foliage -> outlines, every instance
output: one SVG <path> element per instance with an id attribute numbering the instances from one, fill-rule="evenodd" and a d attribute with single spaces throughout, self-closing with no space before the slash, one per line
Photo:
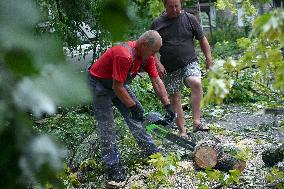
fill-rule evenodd
<path id="1" fill-rule="evenodd" d="M 281 94 L 284 86 L 283 63 L 283 56 L 281 53 L 281 49 L 283 46 L 283 27 L 284 23 L 283 18 L 283 10 L 275 10 L 273 12 L 258 16 L 255 20 L 253 26 L 253 30 L 248 38 L 241 38 L 237 40 L 239 45 L 244 51 L 244 52 L 239 59 L 234 59 L 230 57 L 225 60 L 220 60 L 216 62 L 219 66 L 214 66 L 213 73 L 209 74 L 209 81 L 208 92 L 204 100 L 205 104 L 211 100 L 220 103 L 225 97 L 229 93 L 229 89 L 233 86 L 233 81 L 232 74 L 237 73 L 237 75 L 241 75 L 245 73 L 248 68 L 255 68 L 253 74 L 250 73 L 250 81 L 260 84 L 262 83 L 263 86 L 267 85 L 272 92 Z M 223 2 L 229 2 L 228 0 Z"/>
<path id="2" fill-rule="evenodd" d="M 75 35 L 78 30 L 79 25 L 82 25 L 83 22 L 90 25 L 95 32 L 96 36 L 96 40 L 101 42 L 100 37 L 104 38 L 107 42 L 106 37 L 112 37 L 115 41 L 123 39 L 124 34 L 131 23 L 129 16 L 127 14 L 127 0 L 91 0 L 93 1 L 81 0 L 35 0 L 39 7 L 43 16 L 44 21 L 57 32 L 60 37 L 63 41 L 72 46 L 78 44 L 78 40 Z M 109 31 L 112 35 L 107 34 L 106 31 Z M 112 19 L 116 17 L 116 20 Z"/>
<path id="3" fill-rule="evenodd" d="M 242 52 L 242 51 L 238 46 L 236 42 L 228 41 L 223 41 L 215 43 L 214 47 L 212 51 L 212 54 L 213 58 L 221 58 L 238 57 Z"/>
<path id="4" fill-rule="evenodd" d="M 139 16 L 145 18 L 152 19 L 157 16 L 161 14 L 161 13 L 164 9 L 164 6 L 162 0 L 134 0 L 133 2 L 138 5 L 138 12 Z"/>
<path id="5" fill-rule="evenodd" d="M 28 111 L 34 116 L 40 116 L 44 113 L 51 114 L 55 112 L 58 105 L 70 105 L 76 103 L 86 103 L 91 97 L 84 79 L 71 68 L 63 64 L 64 58 L 62 48 L 58 39 L 45 35 L 38 36 L 34 34 L 35 26 L 40 20 L 39 13 L 35 5 L 32 1 L 9 1 L 5 0 L 0 2 L 0 22 L 1 26 L 0 37 L 0 73 L 0 91 L 1 95 L 0 102 L 1 106 L 0 119 L 0 144 L 3 150 L 0 161 L 0 168 L 7 171 L 1 173 L 1 187 L 6 188 L 25 188 L 30 184 L 43 186 L 47 183 L 51 183 L 58 187 L 62 186 L 54 174 L 63 168 L 61 161 L 65 156 L 66 151 L 46 135 L 37 135 L 31 130 L 32 124 Z"/>
<path id="6" fill-rule="evenodd" d="M 138 15 L 142 18 L 146 19 L 150 19 L 152 20 L 156 17 L 160 15 L 164 10 L 164 0 L 133 0 L 133 1 L 138 7 Z M 196 0 L 182 0 L 182 7 L 194 7 L 199 2 Z"/>
<path id="7" fill-rule="evenodd" d="M 169 176 L 173 174 L 177 168 L 178 166 L 177 162 L 179 161 L 180 157 L 172 153 L 169 154 L 165 157 L 163 157 L 161 153 L 157 153 L 150 156 L 151 159 L 147 162 L 151 163 L 149 164 L 155 167 L 155 171 L 148 176 L 147 180 L 148 180 L 147 184 L 149 188 L 156 188 L 159 186 L 170 186 L 171 184 L 169 180 Z"/>
<path id="8" fill-rule="evenodd" d="M 208 39 L 211 45 L 212 44 L 216 44 L 217 42 L 221 43 L 225 41 L 227 41 L 231 43 L 235 43 L 237 39 L 238 39 L 245 36 L 245 33 L 243 28 L 238 28 L 236 23 L 237 21 L 235 17 L 225 17 L 223 13 L 219 11 L 217 12 L 216 21 L 216 27 L 213 31 L 213 37 L 209 36 Z M 215 47 L 214 45 L 214 49 L 215 51 Z"/>
<path id="9" fill-rule="evenodd" d="M 94 59 L 98 58 L 111 44 L 114 41 L 121 41 L 125 39 L 125 34 L 129 29 L 131 25 L 133 25 L 135 17 L 128 8 L 128 0 L 77 0 L 33 0 L 36 2 L 42 16 L 41 22 L 38 25 L 37 30 L 37 34 L 48 33 L 62 40 L 63 45 L 68 48 L 70 52 L 72 52 L 78 49 L 79 53 L 78 59 L 84 58 L 87 53 L 92 50 Z M 82 28 L 94 34 L 96 37 L 82 41 L 78 33 L 83 33 Z M 81 46 L 83 43 L 87 43 L 91 45 L 90 47 L 83 50 Z"/>
<path id="10" fill-rule="evenodd" d="M 64 168 L 62 172 L 58 174 L 58 177 L 63 181 L 65 188 L 71 188 L 80 186 L 80 182 L 78 180 L 76 173 L 72 173 L 72 172 L 66 164 L 64 164 Z M 52 186 L 51 187 L 52 189 Z"/>
<path id="11" fill-rule="evenodd" d="M 35 127 L 36 130 L 41 133 L 47 133 L 51 135 L 66 146 L 70 151 L 76 151 L 76 148 L 81 144 L 82 140 L 86 138 L 89 134 L 93 132 L 94 128 L 94 118 L 92 115 L 84 114 L 79 114 L 78 111 L 77 112 L 75 108 L 68 108 L 62 114 L 58 114 L 53 116 L 49 118 L 41 119 L 40 123 L 36 121 L 37 125 Z"/>
<path id="12" fill-rule="evenodd" d="M 274 167 L 271 169 L 271 173 L 266 176 L 266 181 L 270 183 L 275 183 L 275 184 L 278 189 L 282 189 L 284 188 L 283 181 L 284 177 L 284 173 L 283 170 L 280 170 L 276 167 Z"/>
<path id="13" fill-rule="evenodd" d="M 258 1 L 254 0 L 245 0 L 241 1 L 233 0 L 217 0 L 217 8 L 221 10 L 229 9 L 230 10 L 235 14 L 237 13 L 237 6 L 241 7 L 243 9 L 245 14 L 243 15 L 246 17 L 255 16 L 257 12 L 257 6 L 258 6 L 264 3 L 268 3 L 270 1 L 268 0 L 262 0 Z"/>
<path id="14" fill-rule="evenodd" d="M 241 160 L 245 162 L 247 162 L 253 158 L 253 155 L 251 149 L 248 147 L 239 146 L 239 148 L 235 146 L 222 146 L 224 147 L 224 151 L 229 154 L 236 158 L 236 159 Z"/>
<path id="15" fill-rule="evenodd" d="M 269 95 L 271 92 L 265 87 L 259 84 L 256 84 L 255 81 L 252 81 L 251 78 L 253 71 L 247 71 L 242 75 L 237 78 L 234 82 L 229 94 L 225 97 L 224 102 L 227 103 L 243 103 L 252 102 L 263 101 L 273 97 L 273 94 Z"/>
<path id="16" fill-rule="evenodd" d="M 218 170 L 208 168 L 208 169 L 205 170 L 205 172 L 199 172 L 197 175 L 198 178 L 200 182 L 198 186 L 198 189 L 208 189 L 211 187 L 207 186 L 207 184 L 208 181 L 220 183 L 223 186 L 228 187 L 234 184 L 239 184 L 240 182 L 240 172 L 237 170 L 230 170 L 229 173 L 224 173 Z"/>
<path id="17" fill-rule="evenodd" d="M 3 150 L 0 160 L 0 168 L 9 172 L 1 172 L 1 188 L 26 188 L 28 184 L 44 186 L 62 187 L 55 173 L 63 169 L 61 161 L 65 156 L 65 151 L 48 136 L 35 134 L 31 128 L 33 124 L 28 113 L 37 118 L 44 114 L 52 114 L 56 112 L 58 106 L 69 106 L 90 101 L 90 94 L 84 77 L 68 65 L 64 65 L 63 45 L 76 46 L 79 42 L 75 35 L 79 25 L 85 22 L 95 28 L 98 45 L 104 48 L 109 40 L 99 36 L 111 36 L 104 28 L 108 30 L 115 40 L 121 39 L 130 22 L 126 10 L 127 6 L 126 1 L 99 1 L 90 1 L 83 0 L 75 1 L 57 0 L 11 1 L 5 0 L 0 2 L 0 22 L 1 26 L 0 37 L 0 91 L 1 95 L 0 102 L 0 144 Z M 118 22 L 106 15 L 109 11 L 122 22 Z M 120 23 L 118 27 L 113 27 L 113 23 Z M 75 122 L 69 124 L 81 124 Z M 68 124 L 63 126 L 69 128 Z"/>
<path id="18" fill-rule="evenodd" d="M 145 75 L 141 75 L 143 76 L 139 78 L 139 77 L 136 78 L 131 85 L 132 88 L 137 97 L 145 109 L 146 113 L 152 111 L 160 112 L 160 113 L 165 110 L 162 107 L 162 105 L 158 99 L 158 98 L 154 92 L 149 77 Z"/>
<path id="19" fill-rule="evenodd" d="M 282 10 L 277 10 L 269 14 L 263 15 L 256 20 L 254 26 L 255 28 L 251 36 L 256 36 L 249 39 L 240 39 L 239 44 L 247 48 L 243 57 L 239 61 L 240 69 L 244 67 L 256 65 L 259 67 L 260 74 L 259 77 L 263 76 L 262 77 L 268 80 L 272 77 L 273 88 L 277 89 L 282 90 L 284 89 L 283 60 L 283 56 L 280 50 L 283 44 L 283 38 L 284 14 Z M 278 21 L 275 25 L 275 19 Z"/>
<path id="20" fill-rule="evenodd" d="M 235 65 L 233 61 L 231 62 L 219 61 L 214 64 L 212 69 L 209 73 L 208 77 L 209 83 L 207 90 L 207 92 L 203 100 L 203 103 L 208 104 L 206 103 L 212 102 L 221 103 L 224 98 L 229 94 L 229 89 L 232 87 L 233 81 L 231 78 L 224 74 L 224 69 L 225 71 L 226 66 L 231 69 L 234 69 Z"/>

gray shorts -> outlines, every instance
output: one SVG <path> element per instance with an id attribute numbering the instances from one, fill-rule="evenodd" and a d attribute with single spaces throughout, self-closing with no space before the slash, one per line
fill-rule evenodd
<path id="1" fill-rule="evenodd" d="M 183 68 L 181 68 L 173 72 L 167 74 L 164 79 L 164 83 L 167 91 L 169 95 L 171 95 L 182 90 L 183 88 L 184 82 L 187 77 L 192 76 L 201 77 L 201 73 L 198 60 L 193 62 L 192 62 L 185 67 Z"/>

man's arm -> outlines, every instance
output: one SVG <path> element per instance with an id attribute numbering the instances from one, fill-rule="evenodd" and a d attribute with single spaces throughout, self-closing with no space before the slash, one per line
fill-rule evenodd
<path id="1" fill-rule="evenodd" d="M 166 74 L 166 71 L 164 67 L 161 63 L 157 55 L 155 55 L 154 58 L 155 58 L 155 62 L 156 68 L 160 77 L 160 78 L 164 78 Z"/>
<path id="2" fill-rule="evenodd" d="M 200 45 L 203 52 L 206 58 L 206 68 L 207 70 L 211 68 L 213 66 L 212 61 L 211 51 L 210 46 L 206 37 L 205 36 L 199 40 Z"/>
<path id="3" fill-rule="evenodd" d="M 155 78 L 150 78 L 151 82 L 155 92 L 159 97 L 163 105 L 167 105 L 170 104 L 170 103 L 167 92 L 166 91 L 164 84 L 160 78 L 161 77 L 153 77 Z"/>
<path id="4" fill-rule="evenodd" d="M 112 88 L 114 91 L 116 95 L 120 100 L 120 101 L 128 107 L 132 107 L 136 105 L 135 101 L 132 99 L 124 86 L 124 83 L 121 82 L 116 80 L 113 80 L 113 83 Z"/>

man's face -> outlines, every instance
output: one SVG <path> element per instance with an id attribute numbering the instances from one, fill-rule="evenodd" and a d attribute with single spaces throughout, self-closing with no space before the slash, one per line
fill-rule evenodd
<path id="1" fill-rule="evenodd" d="M 165 6 L 168 19 L 169 18 L 175 18 L 179 16 L 181 12 L 181 0 L 165 0 Z"/>
<path id="2" fill-rule="evenodd" d="M 157 43 L 152 46 L 148 46 L 150 45 L 145 44 L 144 48 L 144 52 L 143 57 L 146 58 L 150 56 L 155 55 L 158 51 L 159 53 L 159 50 L 161 46 L 159 42 L 155 42 Z"/>

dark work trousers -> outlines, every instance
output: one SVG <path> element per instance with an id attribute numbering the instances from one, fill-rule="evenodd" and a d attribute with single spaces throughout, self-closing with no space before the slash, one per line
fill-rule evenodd
<path id="1" fill-rule="evenodd" d="M 158 149 L 155 144 L 151 136 L 147 134 L 145 130 L 142 126 L 141 122 L 134 120 L 129 117 L 130 110 L 118 99 L 114 92 L 111 88 L 112 82 L 111 80 L 105 80 L 97 79 L 89 75 L 89 79 L 94 97 L 94 101 L 93 105 L 94 113 L 97 123 L 97 128 L 102 156 L 102 158 L 106 166 L 108 167 L 119 164 L 120 155 L 118 149 L 116 142 L 116 138 L 114 116 L 112 106 L 114 105 L 120 112 L 127 124 L 131 132 L 139 146 L 143 150 L 145 154 L 149 155 L 158 152 Z M 141 103 L 137 99 L 132 91 L 126 86 L 125 86 L 128 92 L 137 105 L 141 106 Z"/>

